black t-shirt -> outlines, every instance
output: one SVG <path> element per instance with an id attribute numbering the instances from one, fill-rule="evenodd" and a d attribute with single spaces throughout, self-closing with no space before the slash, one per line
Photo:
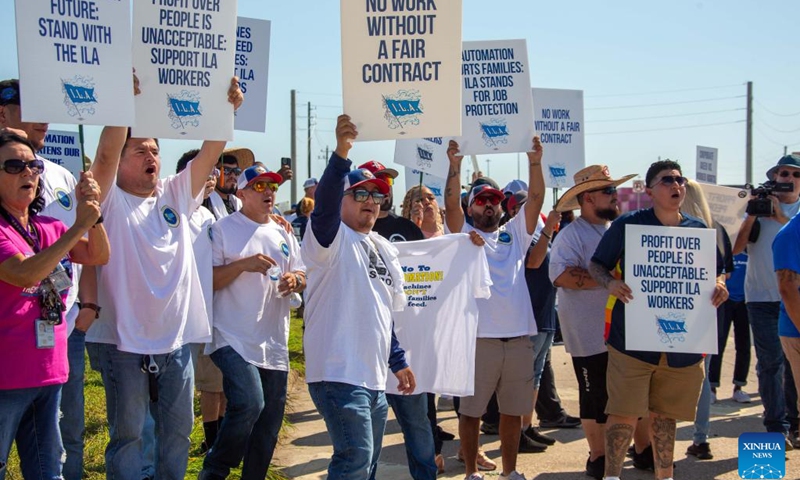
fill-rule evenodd
<path id="1" fill-rule="evenodd" d="M 423 240 L 425 237 L 421 230 L 411 221 L 403 217 L 399 217 L 390 211 L 388 216 L 384 218 L 379 218 L 372 229 L 391 242 L 397 242 Z"/>

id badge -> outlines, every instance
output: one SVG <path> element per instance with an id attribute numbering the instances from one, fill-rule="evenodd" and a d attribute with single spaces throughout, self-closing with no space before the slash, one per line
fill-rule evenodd
<path id="1" fill-rule="evenodd" d="M 73 286 L 72 281 L 70 277 L 67 273 L 64 267 L 59 263 L 54 270 L 48 277 L 56 292 L 62 292 L 67 289 Z"/>
<path id="2" fill-rule="evenodd" d="M 36 335 L 37 348 L 42 349 L 49 349 L 55 347 L 55 326 L 44 320 L 39 319 L 35 321 Z"/>

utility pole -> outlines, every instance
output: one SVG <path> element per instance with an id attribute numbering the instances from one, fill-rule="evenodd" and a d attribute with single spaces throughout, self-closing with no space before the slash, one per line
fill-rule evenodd
<path id="1" fill-rule="evenodd" d="M 291 117 L 290 121 L 291 135 L 291 156 L 293 164 L 293 168 L 295 168 L 296 156 L 297 151 L 296 150 L 296 90 L 292 89 L 291 92 Z M 295 205 L 297 198 L 297 179 L 296 177 L 291 180 L 291 192 L 290 205 Z"/>
<path id="2" fill-rule="evenodd" d="M 784 151 L 783 155 L 786 156 L 788 153 L 788 146 L 784 146 Z"/>
<path id="3" fill-rule="evenodd" d="M 311 162 L 312 164 L 311 143 L 311 137 L 312 133 L 311 128 L 312 128 L 311 109 L 311 104 L 309 101 L 307 104 L 307 111 L 308 115 L 307 120 L 307 128 L 308 126 L 307 137 L 308 173 L 308 178 L 312 177 L 311 168 L 312 170 Z"/>
<path id="4" fill-rule="evenodd" d="M 491 173 L 490 168 L 491 159 L 487 159 L 486 161 L 487 165 L 487 176 L 490 177 L 491 177 Z"/>
<path id="5" fill-rule="evenodd" d="M 753 81 L 747 81 L 747 109 L 746 132 L 746 184 L 752 184 L 753 163 L 752 154 L 753 117 Z"/>
<path id="6" fill-rule="evenodd" d="M 317 158 L 321 160 L 327 165 L 327 162 L 330 157 L 330 151 L 329 146 L 326 145 L 323 155 L 323 150 L 320 150 L 320 154 Z"/>

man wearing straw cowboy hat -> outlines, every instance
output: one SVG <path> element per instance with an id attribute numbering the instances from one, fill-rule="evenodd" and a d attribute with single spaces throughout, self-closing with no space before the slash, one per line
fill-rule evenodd
<path id="1" fill-rule="evenodd" d="M 556 212 L 562 212 L 580 209 L 580 217 L 566 226 L 554 240 L 550 254 L 549 274 L 554 286 L 559 287 L 558 293 L 559 317 L 566 350 L 572 357 L 573 368 L 580 387 L 579 392 L 580 418 L 590 450 L 590 455 L 586 463 L 586 474 L 596 479 L 603 479 L 605 461 L 604 426 L 607 417 L 604 412 L 607 400 L 606 383 L 606 371 L 608 355 L 603 336 L 604 330 L 604 310 L 609 294 L 590 277 L 588 270 L 591 258 L 610 223 L 619 215 L 616 187 L 637 175 L 627 175 L 619 179 L 613 179 L 605 165 L 591 165 L 577 172 L 574 176 L 575 185 L 565 192 L 555 207 Z"/>

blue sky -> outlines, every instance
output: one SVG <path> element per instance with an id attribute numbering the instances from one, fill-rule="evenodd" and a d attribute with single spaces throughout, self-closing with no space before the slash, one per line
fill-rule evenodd
<path id="1" fill-rule="evenodd" d="M 719 148 L 719 183 L 744 183 L 746 81 L 754 81 L 754 180 L 762 180 L 764 172 L 783 154 L 783 145 L 800 152 L 800 71 L 797 20 L 800 16 L 800 2 L 786 0 L 758 2 L 740 0 L 649 2 L 625 0 L 606 2 L 578 0 L 548 3 L 525 0 L 463 1 L 463 40 L 526 39 L 531 66 L 531 80 L 534 87 L 585 90 L 586 163 L 608 164 L 614 177 L 629 173 L 644 174 L 649 164 L 660 157 L 681 160 L 686 175 L 694 176 L 696 144 Z M 272 20 L 267 134 L 237 132 L 232 145 L 249 147 L 271 168 L 278 169 L 280 158 L 290 154 L 290 89 L 298 90 L 298 142 L 296 172 L 301 181 L 307 177 L 306 118 L 307 101 L 312 103 L 315 126 L 311 132 L 312 174 L 319 177 L 325 164 L 321 151 L 335 146 L 334 125 L 342 105 L 339 1 L 329 0 L 295 0 L 287 3 L 268 0 L 239 0 L 239 15 Z M 0 16 L 0 39 L 7 51 L 0 59 L 0 79 L 18 76 L 14 20 L 11 15 Z M 355 145 L 350 156 L 358 164 L 371 158 L 391 165 L 394 142 L 362 142 Z M 479 156 L 480 165 L 486 174 L 486 160 L 491 158 L 490 175 L 503 184 L 517 176 L 517 155 Z M 171 173 L 180 154 L 198 144 L 190 141 L 166 141 L 162 143 L 163 173 Z M 87 153 L 93 157 L 99 127 L 87 127 Z M 279 200 L 289 200 L 288 183 L 279 193 Z M 75 126 L 51 125 L 53 129 L 75 130 Z M 11 11 L 13 0 L 0 0 Z"/>

